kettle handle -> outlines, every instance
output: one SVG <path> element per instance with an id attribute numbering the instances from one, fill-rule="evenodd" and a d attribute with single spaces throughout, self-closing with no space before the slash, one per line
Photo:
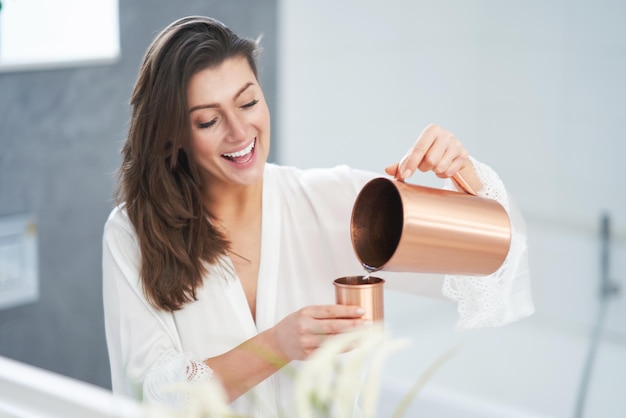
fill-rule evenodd
<path id="1" fill-rule="evenodd" d="M 472 195 L 476 196 L 477 194 L 465 180 L 462 175 L 458 172 L 451 177 L 451 178 L 457 186 L 467 193 L 471 195 Z"/>

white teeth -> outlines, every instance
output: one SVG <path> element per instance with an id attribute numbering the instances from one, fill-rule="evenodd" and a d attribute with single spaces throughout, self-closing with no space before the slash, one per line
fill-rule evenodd
<path id="1" fill-rule="evenodd" d="M 249 146 L 244 149 L 237 152 L 231 153 L 227 153 L 221 154 L 224 156 L 230 158 L 234 158 L 241 157 L 251 152 L 256 142 L 256 139 L 251 142 Z"/>

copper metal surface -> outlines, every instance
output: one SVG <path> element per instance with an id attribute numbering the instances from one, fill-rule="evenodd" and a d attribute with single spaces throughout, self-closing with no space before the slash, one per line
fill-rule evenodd
<path id="1" fill-rule="evenodd" d="M 356 255 L 364 267 L 370 271 L 378 270 L 469 275 L 485 275 L 493 273 L 502 265 L 509 251 L 511 236 L 510 220 L 504 208 L 494 200 L 469 195 L 464 193 L 419 186 L 381 177 L 368 182 L 358 195 L 353 208 L 351 226 L 351 238 Z"/>
<path id="2" fill-rule="evenodd" d="M 451 178 L 455 183 L 457 185 L 464 191 L 469 194 L 474 196 L 477 194 L 465 180 L 463 176 L 459 173 L 458 172 L 451 177 Z"/>
<path id="3" fill-rule="evenodd" d="M 361 318 L 368 319 L 374 321 L 384 321 L 384 280 L 380 278 L 372 276 L 348 276 L 334 280 L 336 303 L 346 305 L 354 305 L 363 307 L 366 312 Z"/>

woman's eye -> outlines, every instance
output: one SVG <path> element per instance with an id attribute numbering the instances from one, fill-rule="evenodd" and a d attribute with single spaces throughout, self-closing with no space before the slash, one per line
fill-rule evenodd
<path id="1" fill-rule="evenodd" d="M 201 123 L 197 126 L 201 129 L 208 128 L 214 125 L 217 121 L 217 119 L 214 119 L 210 121 L 205 123 Z"/>
<path id="2" fill-rule="evenodd" d="M 247 109 L 252 107 L 258 103 L 258 100 L 256 99 L 252 101 L 241 106 L 242 109 Z"/>

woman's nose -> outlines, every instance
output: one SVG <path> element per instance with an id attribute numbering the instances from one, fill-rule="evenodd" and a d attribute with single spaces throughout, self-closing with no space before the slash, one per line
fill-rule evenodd
<path id="1" fill-rule="evenodd" d="M 246 139 L 246 132 L 245 123 L 239 115 L 235 114 L 232 114 L 227 117 L 228 125 L 228 130 L 227 137 L 233 141 L 241 141 Z"/>

